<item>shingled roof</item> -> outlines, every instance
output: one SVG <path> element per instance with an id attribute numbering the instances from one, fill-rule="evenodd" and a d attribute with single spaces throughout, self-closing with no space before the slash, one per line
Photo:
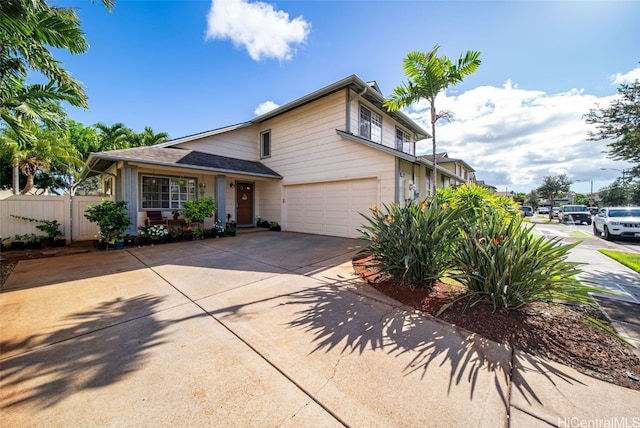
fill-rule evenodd
<path id="1" fill-rule="evenodd" d="M 119 161 L 136 162 L 148 164 L 179 167 L 225 173 L 232 173 L 278 179 L 282 179 L 281 175 L 259 162 L 239 159 L 206 153 L 193 150 L 168 147 L 149 146 L 95 153 L 91 153 L 87 162 L 88 168 L 83 175 L 88 176 L 99 174 L 109 168 L 113 162 Z"/>

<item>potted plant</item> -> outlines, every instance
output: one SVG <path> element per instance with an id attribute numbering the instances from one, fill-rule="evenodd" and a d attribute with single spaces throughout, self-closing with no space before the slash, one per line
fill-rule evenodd
<path id="1" fill-rule="evenodd" d="M 12 217 L 29 222 L 38 223 L 35 227 L 45 233 L 45 237 L 40 238 L 40 243 L 43 248 L 49 248 L 54 246 L 57 237 L 62 236 L 62 232 L 60 230 L 61 224 L 56 220 L 42 220 L 26 217 L 11 215 Z"/>
<path id="2" fill-rule="evenodd" d="M 155 225 L 151 226 L 140 226 L 139 228 L 141 231 L 141 236 L 145 242 L 151 242 L 152 244 L 156 244 L 161 243 L 166 240 L 167 235 L 168 236 L 169 232 L 165 226 L 161 225 Z"/>
<path id="3" fill-rule="evenodd" d="M 230 220 L 228 221 L 227 221 L 225 229 L 227 235 L 230 236 L 235 236 L 236 234 L 237 228 L 237 224 L 235 221 L 231 220 Z"/>
<path id="4" fill-rule="evenodd" d="M 12 249 L 16 250 L 27 249 L 37 249 L 40 245 L 40 236 L 35 234 L 31 233 L 29 234 L 16 234 L 15 239 L 12 243 Z"/>
<path id="5" fill-rule="evenodd" d="M 269 227 L 271 231 L 281 231 L 281 227 L 278 222 L 272 221 L 271 223 L 270 221 Z"/>
<path id="6" fill-rule="evenodd" d="M 135 238 L 137 238 L 133 235 L 127 234 L 124 238 L 124 246 L 127 247 L 133 247 L 135 243 Z"/>
<path id="7" fill-rule="evenodd" d="M 114 246 L 116 242 L 122 242 L 124 237 L 125 230 L 131 225 L 131 221 L 126 212 L 127 201 L 115 201 L 103 200 L 100 204 L 94 205 L 89 205 L 85 211 L 84 216 L 91 222 L 97 223 L 100 233 L 101 240 Z"/>
<path id="8" fill-rule="evenodd" d="M 206 217 L 212 217 L 216 209 L 215 203 L 212 197 L 198 199 L 184 202 L 183 207 L 182 216 L 187 223 L 197 222 L 202 223 Z"/>

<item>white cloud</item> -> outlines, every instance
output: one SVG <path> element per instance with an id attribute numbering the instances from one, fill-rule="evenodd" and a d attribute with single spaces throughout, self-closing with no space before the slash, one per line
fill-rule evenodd
<path id="1" fill-rule="evenodd" d="M 262 103 L 254 110 L 254 114 L 257 116 L 264 114 L 275 109 L 279 107 L 279 105 L 272 101 L 267 101 Z"/>
<path id="2" fill-rule="evenodd" d="M 601 168 L 614 166 L 602 151 L 606 149 L 606 142 L 587 141 L 587 131 L 591 129 L 585 122 L 583 116 L 598 103 L 602 106 L 609 105 L 614 96 L 598 98 L 575 88 L 563 93 L 549 94 L 541 91 L 523 90 L 509 81 L 502 87 L 482 86 L 457 95 L 441 94 L 436 100 L 437 111 L 448 110 L 454 114 L 453 121 L 439 123 L 436 129 L 437 152 L 447 151 L 450 157 L 462 159 L 475 169 L 477 178 L 500 188 L 506 186 L 512 189 L 533 189 L 540 185 L 544 176 L 565 173 L 574 181 L 583 180 L 597 180 L 604 176 Z M 408 110 L 407 114 L 426 129 L 430 129 L 428 103 L 420 103 Z M 418 142 L 417 153 L 422 154 L 431 154 L 431 139 Z"/>
<path id="3" fill-rule="evenodd" d="M 617 73 L 611 76 L 612 85 L 613 84 L 617 85 L 625 83 L 632 83 L 636 80 L 640 80 L 640 67 L 632 70 L 625 74 Z"/>
<path id="4" fill-rule="evenodd" d="M 229 39 L 237 46 L 245 48 L 253 60 L 257 61 L 270 58 L 281 60 L 290 60 L 295 52 L 294 46 L 305 42 L 312 26 L 300 16 L 293 19 L 289 19 L 289 14 L 283 11 L 275 9 L 273 5 L 262 2 L 256 2 L 252 3 L 246 0 L 212 0 L 207 19 L 206 39 Z"/>

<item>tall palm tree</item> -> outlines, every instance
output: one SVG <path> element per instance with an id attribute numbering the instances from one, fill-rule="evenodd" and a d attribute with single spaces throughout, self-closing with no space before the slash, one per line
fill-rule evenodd
<path id="1" fill-rule="evenodd" d="M 440 46 L 436 44 L 431 51 L 425 54 L 417 51 L 411 51 L 403 61 L 403 68 L 408 79 L 408 83 L 395 88 L 393 94 L 384 102 L 384 106 L 390 111 L 397 111 L 423 99 L 428 101 L 430 105 L 430 116 L 432 132 L 433 160 L 432 182 L 434 195 L 437 191 L 436 131 L 435 126 L 438 119 L 445 116 L 445 114 L 437 115 L 435 101 L 438 94 L 446 89 L 451 85 L 455 85 L 462 82 L 464 77 L 476 71 L 481 62 L 479 58 L 481 52 L 473 51 L 468 51 L 458 59 L 457 63 L 453 64 L 451 60 L 445 56 L 438 57 L 437 52 Z"/>

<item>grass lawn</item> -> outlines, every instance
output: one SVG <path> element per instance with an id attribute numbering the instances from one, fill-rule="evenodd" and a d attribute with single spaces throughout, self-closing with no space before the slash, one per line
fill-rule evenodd
<path id="1" fill-rule="evenodd" d="M 599 249 L 600 252 L 615 260 L 637 272 L 640 273 L 640 254 L 620 252 L 611 250 Z"/>
<path id="2" fill-rule="evenodd" d="M 569 234 L 570 237 L 581 239 L 599 239 L 592 234 L 581 231 L 570 231 Z"/>

